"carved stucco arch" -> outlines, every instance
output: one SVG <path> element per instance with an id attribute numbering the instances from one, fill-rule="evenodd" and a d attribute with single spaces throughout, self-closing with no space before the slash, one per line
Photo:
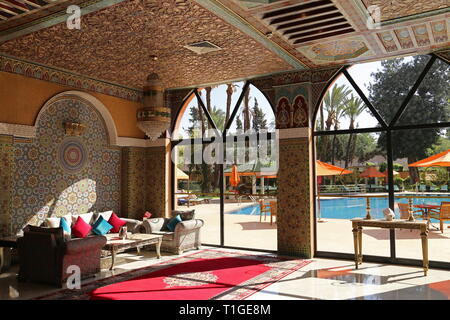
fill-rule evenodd
<path id="1" fill-rule="evenodd" d="M 54 96 L 47 101 L 40 110 L 37 116 L 34 124 L 34 128 L 36 128 L 42 116 L 48 109 L 51 105 L 57 101 L 65 99 L 76 99 L 81 101 L 89 105 L 98 112 L 102 119 L 106 129 L 108 136 L 109 143 L 112 147 L 118 145 L 118 138 L 116 126 L 112 117 L 109 111 L 102 102 L 93 96 L 85 92 L 77 91 L 65 91 Z"/>

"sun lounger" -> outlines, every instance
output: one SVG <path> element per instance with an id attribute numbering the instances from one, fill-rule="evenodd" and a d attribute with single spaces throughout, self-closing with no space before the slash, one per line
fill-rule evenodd
<path id="1" fill-rule="evenodd" d="M 440 191 L 444 192 L 448 192 L 448 185 L 445 185 L 441 187 L 440 190 Z"/>

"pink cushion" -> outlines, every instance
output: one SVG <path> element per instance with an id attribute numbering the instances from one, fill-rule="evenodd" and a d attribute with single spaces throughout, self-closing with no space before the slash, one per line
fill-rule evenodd
<path id="1" fill-rule="evenodd" d="M 143 217 L 144 219 L 148 219 L 151 218 L 152 214 L 153 213 L 151 213 L 147 211 L 147 212 L 144 213 Z"/>
<path id="2" fill-rule="evenodd" d="M 121 219 L 113 212 L 108 222 L 113 227 L 110 232 L 113 233 L 117 233 L 121 230 L 119 229 L 126 224 L 126 221 L 125 221 Z"/>
<path id="3" fill-rule="evenodd" d="M 89 224 L 88 224 L 79 216 L 77 219 L 76 223 L 72 226 L 72 234 L 74 237 L 81 238 L 85 238 L 90 232 L 92 228 Z"/>

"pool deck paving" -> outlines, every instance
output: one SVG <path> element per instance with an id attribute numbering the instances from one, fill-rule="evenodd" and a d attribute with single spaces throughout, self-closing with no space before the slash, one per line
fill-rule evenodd
<path id="1" fill-rule="evenodd" d="M 277 251 L 277 226 L 276 222 L 271 225 L 269 214 L 261 223 L 259 215 L 228 214 L 227 212 L 233 211 L 244 207 L 254 205 L 250 203 L 225 203 L 225 246 L 260 249 Z M 330 219 L 324 218 L 322 223 L 317 223 L 317 242 L 319 251 L 340 252 L 353 254 L 353 239 L 351 221 L 346 219 Z M 220 245 L 220 204 L 203 204 L 189 207 L 196 210 L 196 218 L 203 219 L 205 223 L 202 232 L 202 243 Z M 363 254 L 369 255 L 390 256 L 390 250 L 389 229 L 363 228 Z M 417 230 L 396 230 L 396 255 L 400 258 L 422 259 L 421 239 Z M 444 233 L 431 227 L 428 237 L 429 256 L 430 260 L 449 262 L 450 254 L 450 228 L 444 224 Z M 179 206 L 180 210 L 186 209 L 186 206 Z M 433 223 L 434 227 L 439 227 L 439 223 Z"/>

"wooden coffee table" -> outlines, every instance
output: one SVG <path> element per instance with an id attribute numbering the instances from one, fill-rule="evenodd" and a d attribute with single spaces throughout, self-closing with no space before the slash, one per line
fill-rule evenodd
<path id="1" fill-rule="evenodd" d="M 113 270 L 115 261 L 115 257 L 118 252 L 122 252 L 128 249 L 136 248 L 139 254 L 140 248 L 152 244 L 156 244 L 156 252 L 158 260 L 161 256 L 160 253 L 160 249 L 162 241 L 163 235 L 145 234 L 131 234 L 129 233 L 126 239 L 121 239 L 116 235 L 104 235 L 107 237 L 107 241 L 106 245 L 102 249 L 106 254 L 104 256 L 109 253 L 112 259 L 111 264 L 110 270 Z"/>

